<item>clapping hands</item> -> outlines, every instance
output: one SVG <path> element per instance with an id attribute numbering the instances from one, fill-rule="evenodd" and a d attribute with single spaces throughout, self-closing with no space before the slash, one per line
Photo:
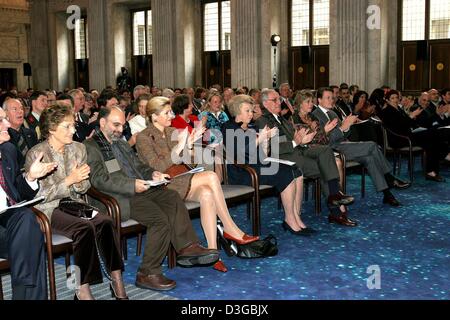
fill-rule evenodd
<path id="1" fill-rule="evenodd" d="M 30 182 L 35 181 L 35 180 L 46 176 L 57 168 L 57 164 L 56 162 L 48 163 L 42 163 L 42 161 L 44 154 L 43 152 L 40 152 L 34 162 L 32 164 L 27 174 L 27 178 Z"/>

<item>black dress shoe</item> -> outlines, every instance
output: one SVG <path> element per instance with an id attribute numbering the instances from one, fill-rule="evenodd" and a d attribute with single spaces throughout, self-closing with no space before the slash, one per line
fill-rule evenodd
<path id="1" fill-rule="evenodd" d="M 426 180 L 430 181 L 439 182 L 443 182 L 447 181 L 441 176 L 439 175 L 433 176 L 435 177 L 432 176 L 427 174 L 426 177 L 425 175 Z"/>
<path id="2" fill-rule="evenodd" d="M 404 189 L 408 189 L 411 185 L 411 183 L 409 182 L 405 182 L 401 180 L 397 179 L 396 178 L 393 182 L 392 188 L 393 187 L 400 190 Z"/>
<path id="3" fill-rule="evenodd" d="M 298 231 L 293 230 L 285 221 L 283 221 L 282 226 L 285 231 L 298 236 L 303 236 L 308 237 L 312 234 L 307 232 L 302 229 Z"/>
<path id="4" fill-rule="evenodd" d="M 330 223 L 334 223 L 348 227 L 356 227 L 358 223 L 348 218 L 347 214 L 343 213 L 342 213 L 338 215 L 330 214 L 328 218 L 329 222 Z"/>
<path id="5" fill-rule="evenodd" d="M 387 195 L 389 196 L 384 196 L 383 201 L 384 204 L 389 204 L 390 206 L 397 207 L 401 206 L 400 202 L 396 200 L 396 198 L 392 195 Z"/>

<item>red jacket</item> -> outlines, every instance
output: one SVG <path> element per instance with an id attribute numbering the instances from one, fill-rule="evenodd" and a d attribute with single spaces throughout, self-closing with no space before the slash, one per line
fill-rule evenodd
<path id="1" fill-rule="evenodd" d="M 185 129 L 187 126 L 189 133 L 191 133 L 195 125 L 196 124 L 194 123 L 199 121 L 198 117 L 194 115 L 190 115 L 189 117 L 190 123 L 187 123 L 183 118 L 178 115 L 172 121 L 172 122 L 171 126 L 178 129 Z"/>

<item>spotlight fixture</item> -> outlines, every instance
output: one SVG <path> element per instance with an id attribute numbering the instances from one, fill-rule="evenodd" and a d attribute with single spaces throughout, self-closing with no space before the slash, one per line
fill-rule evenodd
<path id="1" fill-rule="evenodd" d="M 277 46 L 280 41 L 281 43 L 281 37 L 277 34 L 275 34 L 271 36 L 271 40 L 272 46 L 276 47 Z"/>

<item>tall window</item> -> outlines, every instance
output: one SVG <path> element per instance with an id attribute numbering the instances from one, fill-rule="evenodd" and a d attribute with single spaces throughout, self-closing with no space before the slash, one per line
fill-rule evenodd
<path id="1" fill-rule="evenodd" d="M 222 86 L 230 86 L 231 84 L 231 22 L 231 1 L 213 0 L 203 0 L 203 75 L 204 86 L 208 87 L 215 84 L 219 84 Z"/>
<path id="2" fill-rule="evenodd" d="M 292 0 L 291 35 L 291 45 L 294 47 L 316 45 L 329 45 L 329 30 L 330 18 L 329 20 L 330 5 L 329 0 Z"/>
<path id="3" fill-rule="evenodd" d="M 231 5 L 230 1 L 218 1 L 216 2 L 206 3 L 204 7 L 204 51 L 208 52 L 213 51 L 231 50 Z"/>
<path id="4" fill-rule="evenodd" d="M 400 87 L 403 91 L 417 93 L 426 88 L 442 88 L 450 86 L 450 0 L 398 0 L 401 7 L 401 19 L 399 19 L 401 34 L 399 47 L 400 57 L 399 62 L 398 79 L 400 79 Z"/>
<path id="5" fill-rule="evenodd" d="M 75 63 L 75 72 L 74 76 L 75 82 L 76 87 L 82 87 L 88 90 L 89 86 L 89 60 L 88 62 L 89 57 L 88 36 L 87 17 L 83 17 L 75 21 L 75 28 L 73 32 L 73 44 L 75 56 L 74 65 Z"/>
<path id="6" fill-rule="evenodd" d="M 82 18 L 75 21 L 74 40 L 75 38 L 75 59 L 77 60 L 84 59 L 88 59 L 89 55 L 88 54 L 89 50 L 88 49 L 88 35 L 87 22 L 85 18 Z"/>
<path id="7" fill-rule="evenodd" d="M 153 85 L 152 52 L 153 48 L 152 47 L 153 34 L 152 25 L 152 12 L 149 7 L 144 9 L 135 10 L 131 12 L 132 22 L 132 36 L 133 46 L 132 62 L 133 66 L 132 77 L 135 85 L 140 84 L 149 85 Z"/>
<path id="8" fill-rule="evenodd" d="M 450 0 L 403 0 L 402 7 L 402 41 L 433 40 L 450 39 Z"/>
<path id="9" fill-rule="evenodd" d="M 290 23 L 291 27 L 290 38 L 290 82 L 294 89 L 312 88 L 316 88 L 329 85 L 329 58 L 330 26 L 330 0 L 291 0 L 291 18 Z"/>
<path id="10" fill-rule="evenodd" d="M 133 13 L 133 55 L 137 56 L 142 55 L 152 55 L 152 21 L 151 10 L 145 10 L 143 11 L 138 11 Z"/>

